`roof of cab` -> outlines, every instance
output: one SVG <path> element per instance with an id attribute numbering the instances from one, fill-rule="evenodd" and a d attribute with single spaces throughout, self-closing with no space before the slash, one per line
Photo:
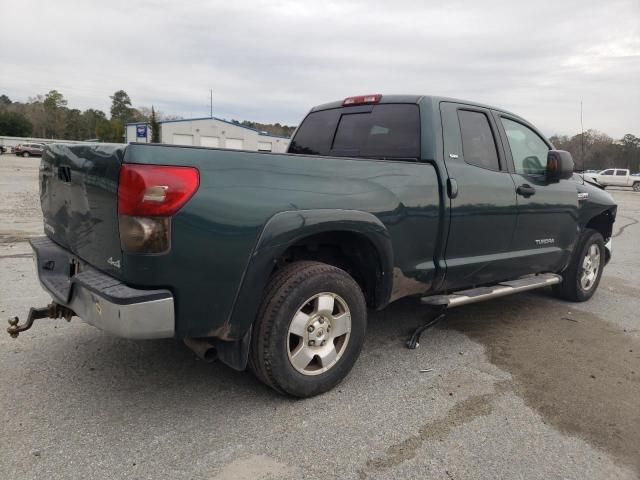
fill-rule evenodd
<path id="1" fill-rule="evenodd" d="M 411 103 L 418 104 L 424 101 L 431 101 L 431 103 L 435 105 L 441 102 L 449 102 L 469 105 L 481 107 L 498 111 L 520 118 L 519 115 L 515 114 L 504 109 L 476 102 L 446 97 L 426 95 L 386 95 L 382 94 L 379 104 L 392 103 Z M 312 107 L 311 112 L 339 108 L 343 107 L 343 103 L 344 99 Z"/>

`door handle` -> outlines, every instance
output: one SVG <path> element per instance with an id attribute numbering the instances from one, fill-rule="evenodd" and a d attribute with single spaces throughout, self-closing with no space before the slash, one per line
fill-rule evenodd
<path id="1" fill-rule="evenodd" d="M 524 185 L 520 185 L 516 190 L 516 193 L 526 198 L 527 198 L 535 194 L 536 191 L 534 187 L 533 187 L 528 184 L 522 184 Z"/>
<path id="2" fill-rule="evenodd" d="M 447 181 L 447 191 L 449 198 L 453 199 L 457 197 L 458 193 L 458 186 L 457 181 L 453 178 L 448 178 Z"/>

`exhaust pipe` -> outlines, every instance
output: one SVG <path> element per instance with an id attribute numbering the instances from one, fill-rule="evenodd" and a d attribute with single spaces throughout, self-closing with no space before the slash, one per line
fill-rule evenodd
<path id="1" fill-rule="evenodd" d="M 201 359 L 209 363 L 215 361 L 217 357 L 215 346 L 211 343 L 205 340 L 198 339 L 192 338 L 186 338 L 182 341 Z"/>

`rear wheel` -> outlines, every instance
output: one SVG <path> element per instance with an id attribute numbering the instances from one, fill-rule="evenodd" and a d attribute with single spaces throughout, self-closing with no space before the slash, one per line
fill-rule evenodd
<path id="1" fill-rule="evenodd" d="M 634 182 L 632 186 L 633 190 L 637 192 L 640 192 L 640 182 Z"/>
<path id="2" fill-rule="evenodd" d="M 26 158 L 29 157 L 30 157 L 30 153 L 28 152 L 24 152 L 23 151 L 22 156 Z"/>
<path id="3" fill-rule="evenodd" d="M 585 301 L 590 299 L 598 288 L 605 262 L 605 254 L 604 239 L 600 233 L 592 229 L 588 229 L 584 231 L 579 240 L 568 268 L 562 273 L 563 279 L 562 283 L 554 286 L 554 293 L 559 297 L 567 300 L 579 302 Z"/>
<path id="4" fill-rule="evenodd" d="M 319 262 L 301 261 L 285 267 L 273 277 L 266 291 L 253 334 L 249 361 L 250 367 L 259 379 L 279 392 L 299 397 L 308 397 L 328 391 L 338 384 L 350 371 L 358 357 L 363 343 L 366 329 L 366 306 L 363 293 L 351 276 L 341 269 Z"/>

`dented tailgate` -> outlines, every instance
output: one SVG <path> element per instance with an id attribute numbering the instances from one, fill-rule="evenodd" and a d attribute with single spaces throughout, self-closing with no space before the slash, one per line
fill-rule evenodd
<path id="1" fill-rule="evenodd" d="M 61 246 L 69 250 L 88 263 L 101 270 L 107 271 L 118 277 L 119 271 L 114 265 L 119 265 L 121 253 L 118 229 L 117 204 L 117 189 L 119 172 L 126 146 L 117 144 L 86 145 L 54 144 L 45 147 L 40 168 L 40 195 L 46 235 Z"/>

